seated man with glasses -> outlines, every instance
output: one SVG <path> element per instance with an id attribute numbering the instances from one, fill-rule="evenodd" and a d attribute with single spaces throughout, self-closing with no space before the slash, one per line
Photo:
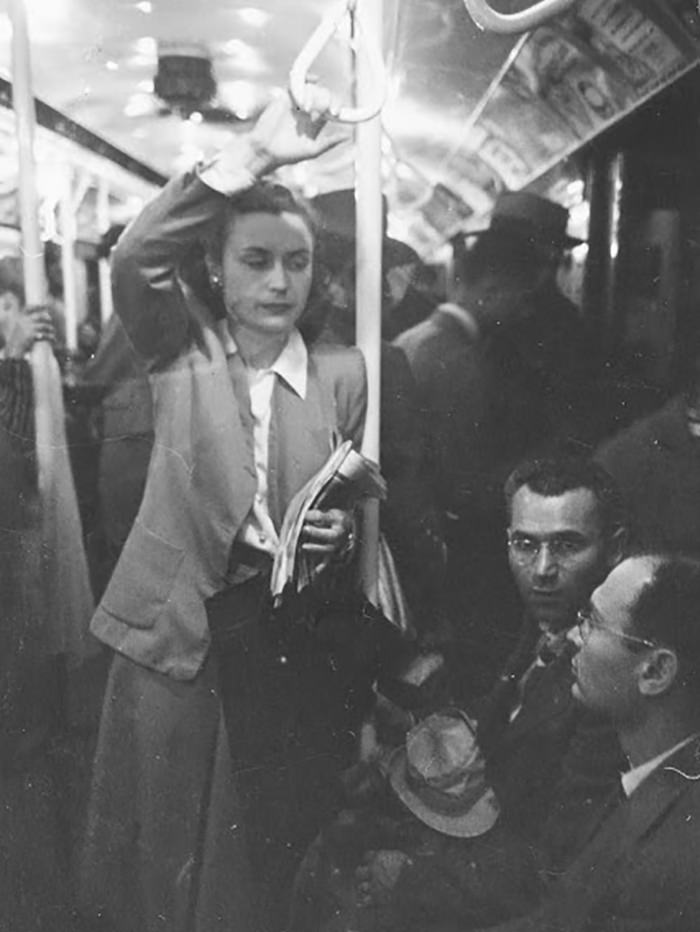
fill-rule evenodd
<path id="1" fill-rule="evenodd" d="M 527 461 L 514 470 L 505 486 L 509 523 L 507 538 L 510 568 L 524 607 L 520 640 L 490 694 L 476 706 L 479 742 L 486 756 L 489 777 L 508 825 L 531 844 L 544 849 L 551 864 L 560 867 L 576 848 L 579 833 L 621 766 L 619 747 L 611 727 L 583 710 L 571 697 L 571 650 L 566 638 L 594 589 L 621 558 L 624 535 L 622 507 L 613 481 L 602 468 L 588 460 L 566 458 Z"/>
<path id="2" fill-rule="evenodd" d="M 588 460 L 565 458 L 526 461 L 511 474 L 505 487 L 509 521 L 508 546 L 510 567 L 522 601 L 523 619 L 520 641 L 490 694 L 469 711 L 477 717 L 477 739 L 486 760 L 486 777 L 499 803 L 499 843 L 504 846 L 498 858 L 469 848 L 463 861 L 429 856 L 403 858 L 401 852 L 372 852 L 358 874 L 358 898 L 364 907 L 387 910 L 394 925 L 367 925 L 372 931 L 397 928 L 404 932 L 451 932 L 472 927 L 478 908 L 485 912 L 484 897 L 493 895 L 499 864 L 522 844 L 535 855 L 539 871 L 530 878 L 531 891 L 536 897 L 541 877 L 556 876 L 578 852 L 587 833 L 618 782 L 625 763 L 618 739 L 608 719 L 576 702 L 572 694 L 573 677 L 571 632 L 575 629 L 578 612 L 589 604 L 591 594 L 621 558 L 624 535 L 622 511 L 615 485 L 602 468 Z M 503 887 L 497 905 L 507 910 L 516 880 L 513 872 Z"/>
<path id="3" fill-rule="evenodd" d="M 699 926 L 700 906 L 700 625 L 700 561 L 682 556 L 642 555 L 623 560 L 592 594 L 589 609 L 582 611 L 570 638 L 578 650 L 573 659 L 573 696 L 585 708 L 612 720 L 629 765 L 574 861 L 553 884 L 538 912 L 492 928 L 493 932 L 696 932 Z"/>

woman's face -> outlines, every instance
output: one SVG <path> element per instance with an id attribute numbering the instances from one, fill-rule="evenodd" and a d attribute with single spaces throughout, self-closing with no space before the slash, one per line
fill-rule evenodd
<path id="1" fill-rule="evenodd" d="M 259 212 L 233 217 L 225 231 L 221 272 L 224 302 L 229 316 L 235 325 L 260 335 L 278 336 L 291 332 L 305 309 L 312 281 L 313 261 L 313 236 L 304 218 L 294 213 L 286 212 L 279 215 Z"/>

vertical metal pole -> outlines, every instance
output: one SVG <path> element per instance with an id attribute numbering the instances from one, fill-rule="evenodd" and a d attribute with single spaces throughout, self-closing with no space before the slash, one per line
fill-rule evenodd
<path id="1" fill-rule="evenodd" d="M 39 224 L 39 207 L 35 179 L 36 171 L 34 153 L 35 115 L 31 83 L 31 69 L 27 23 L 23 0 L 10 0 L 10 9 L 12 20 L 13 105 L 15 114 L 18 146 L 19 184 L 19 203 L 26 299 L 28 304 L 40 304 L 46 302 L 46 284 Z M 45 344 L 40 344 L 39 349 L 51 352 Z"/>
<path id="2" fill-rule="evenodd" d="M 112 315 L 113 311 L 110 270 L 108 258 L 103 258 L 99 260 L 98 272 L 99 276 L 100 312 L 103 326 Z M 97 205 L 97 219 L 98 229 L 101 234 L 106 234 L 110 227 L 109 190 L 109 183 L 101 177 L 98 182 Z"/>
<path id="3" fill-rule="evenodd" d="M 75 259 L 76 225 L 73 192 L 73 172 L 71 166 L 66 163 L 64 170 L 61 198 L 59 204 L 59 227 L 61 235 L 61 259 L 63 286 L 64 315 L 66 332 L 66 347 L 71 354 L 77 350 L 78 309 L 77 286 Z"/>
<path id="4" fill-rule="evenodd" d="M 357 272 L 356 295 L 357 344 L 363 352 L 366 362 L 368 382 L 368 408 L 362 453 L 379 463 L 381 312 L 381 296 L 383 224 L 381 178 L 381 122 L 379 116 L 357 126 L 356 201 L 356 266 Z M 377 603 L 377 577 L 379 533 L 379 505 L 375 500 L 366 507 L 363 532 L 362 571 L 365 593 L 372 603 Z M 364 26 L 381 44 L 383 23 L 383 0 L 360 0 Z M 373 98 L 373 74 L 367 63 L 367 56 L 359 53 L 356 57 L 358 103 L 360 107 Z"/>
<path id="5" fill-rule="evenodd" d="M 18 146 L 18 183 L 24 282 L 26 298 L 29 305 L 46 303 L 47 291 L 39 223 L 39 205 L 36 186 L 36 169 L 34 151 L 35 113 L 31 79 L 31 67 L 26 13 L 23 0 L 10 0 L 10 13 L 12 21 L 12 51 L 13 107 L 15 115 Z M 50 372 L 53 361 L 51 347 L 45 342 L 38 342 L 32 348 L 32 361 L 35 386 L 35 419 L 39 482 L 41 488 L 46 488 L 50 483 L 53 460 L 51 438 Z"/>
<path id="6" fill-rule="evenodd" d="M 599 363 L 606 358 L 610 345 L 612 322 L 613 277 L 614 257 L 610 255 L 615 222 L 614 209 L 616 198 L 615 185 L 614 156 L 608 151 L 593 156 L 589 165 L 587 186 L 590 209 L 586 262 L 583 286 L 583 312 L 584 322 L 594 341 Z"/>

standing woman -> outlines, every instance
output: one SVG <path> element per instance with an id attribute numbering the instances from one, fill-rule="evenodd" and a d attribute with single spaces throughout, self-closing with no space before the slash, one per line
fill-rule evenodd
<path id="1" fill-rule="evenodd" d="M 278 167 L 316 156 L 338 141 L 318 135 L 322 122 L 301 113 L 284 97 L 272 102 L 246 137 L 237 136 L 212 164 L 172 181 L 127 229 L 112 255 L 115 306 L 137 351 L 148 361 L 154 398 L 155 444 L 141 509 L 92 624 L 93 633 L 116 652 L 108 685 L 95 767 L 82 886 L 110 928 L 188 930 L 218 927 L 229 891 L 216 890 L 209 867 L 240 894 L 246 861 L 254 878 L 253 916 L 245 920 L 242 893 L 227 918 L 238 927 L 272 932 L 284 927 L 288 892 L 298 860 L 330 808 L 334 774 L 342 764 L 344 700 L 333 661 L 304 624 L 272 619 L 267 611 L 269 576 L 282 517 L 290 499 L 326 460 L 338 435 L 360 443 L 366 403 L 364 367 L 358 350 L 307 347 L 298 329 L 314 298 L 315 235 L 311 218 L 286 189 L 260 179 Z M 352 545 L 353 516 L 336 509 L 310 512 L 302 533 L 303 546 L 329 561 L 343 561 Z M 216 715 L 222 704 L 239 809 L 219 810 L 221 757 Z M 203 247 L 208 275 L 205 289 L 183 281 L 182 268 Z M 308 92 L 322 106 L 320 88 Z M 211 837 L 225 832 L 223 847 Z"/>

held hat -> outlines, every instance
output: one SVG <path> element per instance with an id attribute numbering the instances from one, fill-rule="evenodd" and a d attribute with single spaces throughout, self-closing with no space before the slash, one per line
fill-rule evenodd
<path id="1" fill-rule="evenodd" d="M 356 234 L 355 201 L 355 192 L 351 189 L 341 189 L 320 194 L 311 198 L 309 202 L 318 223 L 318 231 L 324 256 L 329 260 L 331 265 L 346 264 L 349 258 L 354 259 L 353 247 Z M 382 200 L 383 245 L 383 264 L 386 269 L 405 265 L 420 264 L 420 259 L 416 252 L 407 244 L 386 235 L 387 218 L 387 201 L 383 195 Z"/>
<path id="2" fill-rule="evenodd" d="M 493 826 L 499 814 L 499 806 L 493 791 L 486 781 L 484 760 L 478 747 L 473 726 L 469 719 L 457 710 L 447 710 L 426 717 L 408 733 L 404 747 L 397 750 L 390 761 L 390 781 L 394 790 L 405 806 L 425 824 L 443 834 L 455 837 L 473 837 L 483 834 Z"/>
<path id="3" fill-rule="evenodd" d="M 504 192 L 498 198 L 493 208 L 489 228 L 475 231 L 468 231 L 464 234 L 466 238 L 492 233 L 504 232 L 510 235 L 519 235 L 525 237 L 535 244 L 560 248 L 569 249 L 581 244 L 583 240 L 571 236 L 566 232 L 569 216 L 568 211 L 562 206 L 539 196 L 528 192 Z"/>

